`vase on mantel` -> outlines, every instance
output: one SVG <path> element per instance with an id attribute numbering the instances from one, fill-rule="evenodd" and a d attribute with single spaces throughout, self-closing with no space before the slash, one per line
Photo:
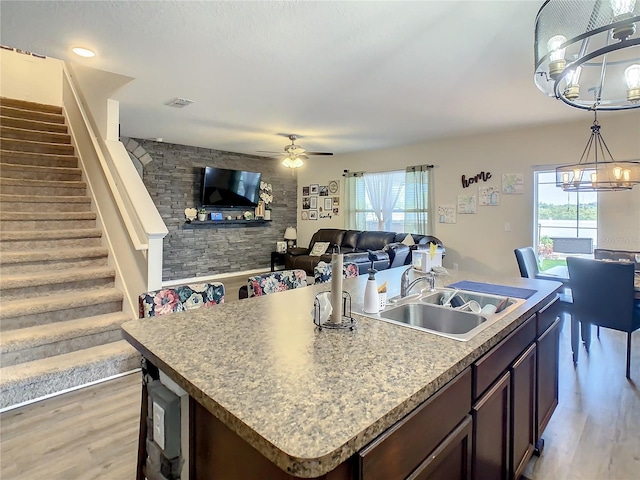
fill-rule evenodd
<path id="1" fill-rule="evenodd" d="M 267 209 L 264 212 L 264 220 L 270 221 L 271 219 L 271 210 Z"/>

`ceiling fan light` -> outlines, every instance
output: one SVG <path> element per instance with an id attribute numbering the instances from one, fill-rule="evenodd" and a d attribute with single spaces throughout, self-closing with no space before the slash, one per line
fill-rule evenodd
<path id="1" fill-rule="evenodd" d="M 302 167 L 304 163 L 303 162 L 301 158 L 297 157 L 293 160 L 292 168 L 298 168 Z"/>
<path id="2" fill-rule="evenodd" d="M 291 159 L 287 157 L 282 162 L 283 167 L 292 168 L 292 163 Z"/>

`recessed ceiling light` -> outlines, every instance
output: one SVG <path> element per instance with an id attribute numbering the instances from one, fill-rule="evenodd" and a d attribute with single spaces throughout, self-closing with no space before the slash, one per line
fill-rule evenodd
<path id="1" fill-rule="evenodd" d="M 78 55 L 84 57 L 94 57 L 95 53 L 91 50 L 79 47 L 76 47 L 72 49 L 73 52 Z"/>

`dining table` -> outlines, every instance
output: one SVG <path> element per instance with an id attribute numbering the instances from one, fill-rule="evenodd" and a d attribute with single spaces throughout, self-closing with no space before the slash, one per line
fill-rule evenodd
<path id="1" fill-rule="evenodd" d="M 579 353 L 579 339 L 581 337 L 588 351 L 591 338 L 591 328 L 582 328 L 582 324 L 572 314 L 571 319 L 571 344 L 573 355 L 573 361 L 577 364 Z M 566 290 L 571 288 L 568 267 L 565 265 L 557 265 L 539 273 L 535 278 L 542 279 L 553 280 L 562 282 Z M 640 303 L 640 264 L 636 262 L 636 269 L 634 277 L 634 298 Z"/>

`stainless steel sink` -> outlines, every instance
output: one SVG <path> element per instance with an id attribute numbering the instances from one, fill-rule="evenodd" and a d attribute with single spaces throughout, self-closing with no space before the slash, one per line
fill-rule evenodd
<path id="1" fill-rule="evenodd" d="M 420 303 L 407 303 L 384 311 L 379 314 L 381 318 L 408 326 L 431 331 L 448 336 L 457 336 L 455 338 L 459 338 L 488 320 L 487 318 L 477 314 L 448 308 L 438 307 L 430 304 Z"/>
<path id="2" fill-rule="evenodd" d="M 494 313 L 474 313 L 470 311 L 465 311 L 441 305 L 441 303 L 450 297 L 453 290 L 449 289 L 444 289 L 434 292 L 424 291 L 417 295 L 412 295 L 398 300 L 376 315 L 366 315 L 370 317 L 461 341 L 468 341 L 480 332 L 500 319 L 525 302 L 525 300 L 460 290 L 455 292 L 466 302 L 474 300 L 482 307 L 490 304 L 496 306 L 502 304 L 501 311 Z"/>

